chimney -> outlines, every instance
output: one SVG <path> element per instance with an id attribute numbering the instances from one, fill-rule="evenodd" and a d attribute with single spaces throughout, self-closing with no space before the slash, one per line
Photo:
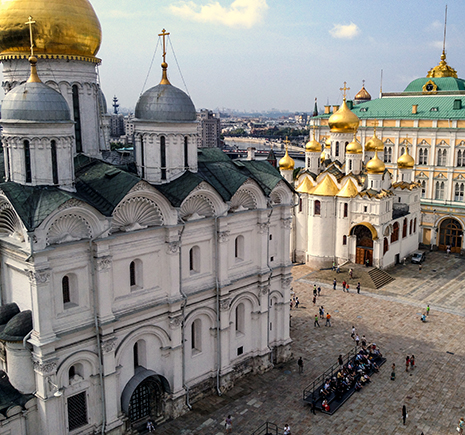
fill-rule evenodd
<path id="1" fill-rule="evenodd" d="M 412 107 L 412 114 L 417 114 L 418 106 L 418 104 L 413 104 Z"/>
<path id="2" fill-rule="evenodd" d="M 247 158 L 248 161 L 255 160 L 255 154 L 256 148 L 254 147 L 248 147 L 247 149 L 248 153 Z"/>
<path id="3" fill-rule="evenodd" d="M 333 105 L 333 113 L 336 113 L 338 111 L 339 107 L 339 105 Z"/>
<path id="4" fill-rule="evenodd" d="M 330 114 L 331 106 L 329 105 L 325 105 L 324 108 L 324 114 Z"/>

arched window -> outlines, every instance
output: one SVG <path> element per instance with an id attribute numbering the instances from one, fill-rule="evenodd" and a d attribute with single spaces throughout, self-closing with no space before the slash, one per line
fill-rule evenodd
<path id="1" fill-rule="evenodd" d="M 303 208 L 303 199 L 301 198 L 299 198 L 299 212 L 302 212 Z"/>
<path id="2" fill-rule="evenodd" d="M 184 138 L 184 166 L 186 170 L 189 168 L 188 157 L 188 138 L 186 135 Z"/>
<path id="3" fill-rule="evenodd" d="M 393 229 L 391 235 L 391 243 L 396 242 L 399 238 L 399 226 L 398 222 L 395 222 L 393 225 Z"/>
<path id="4" fill-rule="evenodd" d="M 145 148 L 144 137 L 142 134 L 140 137 L 140 151 L 141 157 L 140 155 L 141 167 L 141 177 L 144 178 L 145 176 Z"/>
<path id="5" fill-rule="evenodd" d="M 202 327 L 200 319 L 197 319 L 192 323 L 191 328 L 191 350 L 196 352 L 194 353 L 201 352 L 202 348 L 201 338 L 201 327 Z"/>
<path id="6" fill-rule="evenodd" d="M 426 181 L 424 180 L 422 181 L 421 182 L 421 197 L 424 198 L 425 198 L 426 194 Z"/>
<path id="7" fill-rule="evenodd" d="M 244 236 L 240 235 L 235 238 L 235 257 L 236 261 L 240 261 L 244 260 Z"/>
<path id="8" fill-rule="evenodd" d="M 392 147 L 388 146 L 384 147 L 384 162 L 387 163 L 391 163 L 392 159 Z"/>
<path id="9" fill-rule="evenodd" d="M 349 171 L 353 170 L 352 169 L 352 159 L 350 159 L 349 162 Z"/>
<path id="10" fill-rule="evenodd" d="M 200 248 L 197 246 L 193 246 L 189 251 L 189 270 L 191 274 L 198 273 L 200 272 Z"/>
<path id="11" fill-rule="evenodd" d="M 63 304 L 67 304 L 71 302 L 71 298 L 70 285 L 69 277 L 66 275 L 62 278 L 62 292 Z"/>
<path id="12" fill-rule="evenodd" d="M 383 255 L 387 253 L 385 252 L 388 252 L 389 248 L 389 243 L 387 237 L 384 238 L 383 247 Z"/>
<path id="13" fill-rule="evenodd" d="M 76 363 L 70 367 L 68 371 L 68 383 L 71 384 L 81 380 L 84 378 L 84 374 L 83 365 L 79 363 Z"/>
<path id="14" fill-rule="evenodd" d="M 160 139 L 160 152 L 161 172 L 161 178 L 162 180 L 166 180 L 166 141 L 165 136 L 161 136 Z"/>
<path id="15" fill-rule="evenodd" d="M 409 227 L 409 235 L 411 235 L 413 230 L 413 220 L 410 220 Z"/>
<path id="16" fill-rule="evenodd" d="M 336 157 L 339 156 L 339 143 L 340 142 L 336 141 L 335 146 L 335 155 Z"/>
<path id="17" fill-rule="evenodd" d="M 460 167 L 465 166 L 465 151 L 462 152 L 460 149 L 457 154 L 457 166 Z"/>
<path id="18" fill-rule="evenodd" d="M 236 333 L 244 333 L 245 331 L 245 309 L 244 304 L 240 303 L 241 304 L 238 304 L 235 310 L 235 327 Z"/>
<path id="19" fill-rule="evenodd" d="M 444 199 L 444 195 L 445 183 L 440 181 L 438 181 L 436 182 L 435 191 L 435 199 L 442 200 Z"/>
<path id="20" fill-rule="evenodd" d="M 131 290 L 135 290 L 140 289 L 143 287 L 142 277 L 143 279 L 142 261 L 138 259 L 132 261 L 129 266 L 129 278 Z"/>
<path id="21" fill-rule="evenodd" d="M 454 200 L 457 201 L 463 202 L 464 200 L 464 187 L 465 187 L 464 183 L 456 183 L 455 186 L 455 191 Z"/>
<path id="22" fill-rule="evenodd" d="M 348 204 L 346 203 L 344 203 L 343 208 L 343 216 L 344 218 L 348 216 Z"/>
<path id="23" fill-rule="evenodd" d="M 419 151 L 419 165 L 427 165 L 428 163 L 428 149 L 426 148 L 420 148 Z"/>
<path id="24" fill-rule="evenodd" d="M 347 245 L 347 236 L 345 235 L 344 234 L 342 244 L 345 245 Z"/>
<path id="25" fill-rule="evenodd" d="M 417 222 L 417 218 L 414 218 L 414 227 L 413 232 L 416 233 Z"/>
<path id="26" fill-rule="evenodd" d="M 82 141 L 81 124 L 80 113 L 79 90 L 77 85 L 73 85 L 72 88 L 73 112 L 75 125 L 74 123 L 74 127 L 75 135 L 76 148 L 76 152 L 79 153 L 83 151 L 82 146 Z"/>
<path id="27" fill-rule="evenodd" d="M 405 152 L 405 147 L 403 146 L 401 146 L 400 150 L 399 157 L 403 155 Z"/>
<path id="28" fill-rule="evenodd" d="M 24 149 L 25 169 L 25 182 L 29 183 L 32 182 L 31 162 L 30 153 L 30 144 L 28 140 L 24 140 Z"/>
<path id="29" fill-rule="evenodd" d="M 57 156 L 56 141 L 52 139 L 51 144 L 51 156 L 52 170 L 52 174 L 53 184 L 58 184 L 58 167 Z"/>
<path id="30" fill-rule="evenodd" d="M 146 344 L 145 340 L 139 340 L 134 344 L 133 349 L 133 366 L 135 370 L 138 366 L 146 367 Z"/>
<path id="31" fill-rule="evenodd" d="M 446 149 L 439 149 L 437 153 L 437 165 L 440 166 L 444 166 L 446 165 L 447 151 Z"/>
<path id="32" fill-rule="evenodd" d="M 403 238 L 407 237 L 407 235 L 408 223 L 406 217 L 403 222 L 403 227 L 402 236 Z"/>
<path id="33" fill-rule="evenodd" d="M 321 213 L 321 204 L 319 200 L 316 200 L 314 203 L 314 215 L 320 215 Z"/>

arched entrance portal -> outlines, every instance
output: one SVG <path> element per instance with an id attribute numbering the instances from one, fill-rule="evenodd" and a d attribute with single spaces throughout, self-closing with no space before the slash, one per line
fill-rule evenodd
<path id="1" fill-rule="evenodd" d="M 156 421 L 160 421 L 164 419 L 164 394 L 170 392 L 169 382 L 164 377 L 152 371 L 140 366 L 136 368 L 135 375 L 132 377 L 123 390 L 121 399 L 123 412 L 127 415 L 132 428 L 145 428 L 146 421 L 149 419 Z"/>
<path id="2" fill-rule="evenodd" d="M 452 252 L 460 253 L 462 246 L 463 229 L 459 221 L 453 218 L 449 218 L 442 221 L 440 225 L 439 234 L 438 248 L 441 250 L 446 250 L 449 245 Z"/>
<path id="3" fill-rule="evenodd" d="M 363 224 L 359 224 L 352 228 L 351 233 L 352 236 L 356 236 L 356 253 L 355 262 L 358 264 L 366 264 L 368 259 L 368 264 L 371 265 L 373 264 L 373 234 L 374 228 L 372 229 L 367 226 Z"/>

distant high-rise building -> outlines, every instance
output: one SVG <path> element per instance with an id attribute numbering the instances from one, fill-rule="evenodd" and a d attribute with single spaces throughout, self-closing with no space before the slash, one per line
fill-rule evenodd
<path id="1" fill-rule="evenodd" d="M 199 135 L 199 147 L 218 147 L 220 143 L 221 126 L 221 122 L 219 116 L 215 114 L 211 111 L 206 109 L 202 109 L 197 115 Z"/>
<path id="2" fill-rule="evenodd" d="M 121 136 L 125 135 L 125 122 L 124 115 L 117 113 L 119 114 L 112 114 L 110 118 L 110 136 L 113 138 L 118 138 Z"/>

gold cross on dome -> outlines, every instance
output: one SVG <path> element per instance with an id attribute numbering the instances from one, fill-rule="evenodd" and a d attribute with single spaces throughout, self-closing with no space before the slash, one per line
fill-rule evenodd
<path id="1" fill-rule="evenodd" d="M 158 36 L 162 36 L 163 38 L 163 62 L 165 62 L 166 54 L 165 36 L 171 35 L 169 34 L 171 33 L 167 33 L 165 29 L 163 29 L 161 34 L 158 34 Z"/>
<path id="2" fill-rule="evenodd" d="M 316 125 L 312 125 L 312 127 L 313 133 L 312 131 L 313 135 L 313 139 L 315 139 L 315 132 L 317 128 L 317 127 Z"/>
<path id="3" fill-rule="evenodd" d="M 372 124 L 374 128 L 374 132 L 376 135 L 376 130 L 378 125 L 378 121 L 379 120 L 375 119 L 373 120 L 373 124 Z"/>
<path id="4" fill-rule="evenodd" d="M 365 81 L 366 80 L 362 80 L 362 87 L 364 87 Z"/>
<path id="5" fill-rule="evenodd" d="M 343 97 L 345 101 L 346 99 L 346 91 L 351 89 L 347 87 L 346 88 L 346 84 L 348 83 L 344 82 L 344 87 L 339 89 L 343 91 Z"/>
<path id="6" fill-rule="evenodd" d="M 286 151 L 288 148 L 289 143 L 290 145 L 290 140 L 289 142 L 288 137 L 287 135 L 286 138 L 284 141 L 286 147 Z"/>
<path id="7" fill-rule="evenodd" d="M 32 24 L 35 24 L 36 22 L 32 20 L 32 16 L 29 16 L 28 18 L 28 22 L 24 23 L 28 25 L 29 25 L 30 36 L 31 50 L 31 56 L 33 56 L 33 48 L 34 46 L 33 41 Z"/>

